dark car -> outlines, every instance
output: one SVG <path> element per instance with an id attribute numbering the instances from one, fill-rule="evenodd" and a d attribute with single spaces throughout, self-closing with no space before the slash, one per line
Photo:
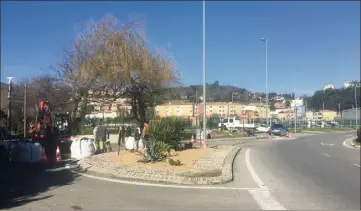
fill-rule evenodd
<path id="1" fill-rule="evenodd" d="M 288 134 L 288 129 L 281 124 L 273 124 L 270 129 L 269 131 L 269 135 L 275 135 L 282 136 L 286 136 L 287 132 Z"/>

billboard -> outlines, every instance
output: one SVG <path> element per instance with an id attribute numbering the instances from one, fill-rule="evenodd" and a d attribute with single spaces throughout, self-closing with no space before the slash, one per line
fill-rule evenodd
<path id="1" fill-rule="evenodd" d="M 298 106 L 297 109 L 297 116 L 304 116 L 306 112 L 305 107 L 306 106 L 301 105 L 303 106 Z"/>

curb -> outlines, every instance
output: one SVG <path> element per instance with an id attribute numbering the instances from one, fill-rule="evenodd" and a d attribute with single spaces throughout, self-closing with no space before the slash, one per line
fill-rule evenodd
<path id="1" fill-rule="evenodd" d="M 117 174 L 114 169 L 107 169 L 92 165 L 85 160 L 81 160 L 77 163 L 81 173 L 87 173 L 91 175 L 95 175 L 101 177 L 113 178 L 129 180 L 136 181 L 142 181 L 162 183 L 172 184 L 187 185 L 209 185 L 222 184 L 227 183 L 233 180 L 233 164 L 236 156 L 241 149 L 241 147 L 233 146 L 233 148 L 224 159 L 222 167 L 222 171 L 220 176 L 212 177 L 190 177 L 164 172 L 163 175 L 152 176 L 151 173 L 136 173 L 132 172 L 126 173 L 122 175 Z M 128 167 L 135 169 L 135 172 L 143 167 Z"/>
<path id="2" fill-rule="evenodd" d="M 353 143 L 353 140 L 357 137 L 354 137 L 346 139 L 343 143 L 343 146 L 348 147 L 346 148 L 360 149 L 360 146 L 357 146 L 357 145 Z"/>

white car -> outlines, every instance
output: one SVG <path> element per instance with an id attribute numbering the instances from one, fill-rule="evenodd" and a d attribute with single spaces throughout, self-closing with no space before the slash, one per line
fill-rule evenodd
<path id="1" fill-rule="evenodd" d="M 271 128 L 266 126 L 268 125 L 262 124 L 261 123 L 260 127 L 256 128 L 256 131 L 260 133 L 264 133 L 269 131 L 270 129 Z"/>

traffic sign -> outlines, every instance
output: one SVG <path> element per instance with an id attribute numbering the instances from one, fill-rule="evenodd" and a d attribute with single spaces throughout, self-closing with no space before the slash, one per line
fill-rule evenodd
<path id="1" fill-rule="evenodd" d="M 247 117 L 247 115 L 246 114 L 242 114 L 241 117 L 242 119 L 246 119 Z"/>

